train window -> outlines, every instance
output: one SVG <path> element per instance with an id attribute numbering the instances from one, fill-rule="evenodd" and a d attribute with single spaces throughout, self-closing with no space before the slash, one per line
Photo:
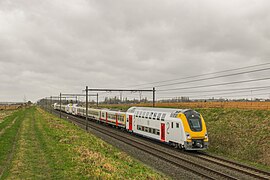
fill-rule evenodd
<path id="1" fill-rule="evenodd" d="M 153 119 L 156 119 L 157 113 L 154 113 Z"/>
<path id="2" fill-rule="evenodd" d="M 185 115 L 187 119 L 191 130 L 195 132 L 201 131 L 202 129 L 202 122 L 200 116 L 200 114 L 198 112 L 191 110 L 188 111 L 187 112 L 186 110 Z"/>
<path id="3" fill-rule="evenodd" d="M 160 112 L 157 117 L 157 120 L 160 120 L 161 114 Z"/>
<path id="4" fill-rule="evenodd" d="M 179 128 L 179 123 L 176 123 L 176 128 Z"/>
<path id="5" fill-rule="evenodd" d="M 152 119 L 153 112 L 152 111 L 149 115 L 149 119 Z"/>
<path id="6" fill-rule="evenodd" d="M 161 121 L 164 121 L 165 119 L 166 114 L 164 114 L 166 113 L 162 114 Z"/>
<path id="7" fill-rule="evenodd" d="M 156 129 L 153 129 L 152 133 L 155 134 L 156 134 Z"/>
<path id="8" fill-rule="evenodd" d="M 160 135 L 160 131 L 158 129 L 156 133 L 158 135 Z"/>
<path id="9" fill-rule="evenodd" d="M 145 127 L 145 132 L 148 132 L 148 127 Z"/>
<path id="10" fill-rule="evenodd" d="M 149 112 L 147 112 L 145 116 L 145 118 L 148 118 Z"/>
<path id="11" fill-rule="evenodd" d="M 171 122 L 171 128 L 173 128 L 173 122 Z"/>
<path id="12" fill-rule="evenodd" d="M 144 126 L 141 127 L 142 131 L 144 131 Z"/>
<path id="13" fill-rule="evenodd" d="M 142 117 L 143 119 L 145 117 L 145 113 L 147 112 L 143 112 Z"/>
<path id="14" fill-rule="evenodd" d="M 140 111 L 139 116 L 140 119 L 141 117 L 142 111 Z"/>

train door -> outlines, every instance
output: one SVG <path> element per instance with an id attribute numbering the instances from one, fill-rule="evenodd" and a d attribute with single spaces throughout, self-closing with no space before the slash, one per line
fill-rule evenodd
<path id="1" fill-rule="evenodd" d="M 161 141 L 165 141 L 165 123 L 161 123 Z"/>
<path id="2" fill-rule="evenodd" d="M 118 126 L 118 116 L 121 116 L 117 114 L 115 115 L 116 119 L 116 126 Z"/>
<path id="3" fill-rule="evenodd" d="M 132 131 L 132 124 L 133 118 L 132 120 L 132 115 L 129 115 L 129 130 Z"/>

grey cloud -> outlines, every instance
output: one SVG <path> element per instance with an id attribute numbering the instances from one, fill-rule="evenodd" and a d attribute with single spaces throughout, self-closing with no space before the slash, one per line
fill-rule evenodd
<path id="1" fill-rule="evenodd" d="M 0 1 L 0 100 L 22 100 L 24 93 L 32 100 L 36 100 L 40 97 L 53 94 L 57 94 L 61 91 L 80 91 L 87 84 L 93 87 L 124 87 L 149 82 L 188 76 L 260 63 L 269 61 L 269 26 L 270 16 L 269 9 L 270 3 L 264 0 L 248 1 L 241 0 L 237 1 L 218 1 L 214 0 L 202 1 L 182 1 L 174 0 L 168 1 L 160 0 L 138 1 L 122 0 L 116 1 L 110 0 L 104 1 L 94 0 L 20 1 Z M 258 77 L 266 74 L 253 74 L 240 78 Z M 233 78 L 223 80 L 232 80 Z"/>

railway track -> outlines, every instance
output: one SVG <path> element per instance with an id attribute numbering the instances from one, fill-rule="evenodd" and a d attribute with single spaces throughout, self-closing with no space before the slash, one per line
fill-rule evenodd
<path id="1" fill-rule="evenodd" d="M 206 153 L 197 153 L 199 154 L 195 156 L 201 157 L 200 158 L 213 163 L 217 164 L 222 165 L 225 167 L 241 172 L 247 174 L 252 177 L 256 178 L 265 179 L 270 179 L 270 173 L 265 171 L 259 170 L 255 168 L 247 166 L 244 165 L 239 163 L 235 162 L 222 158 L 216 156 L 210 155 Z"/>
<path id="2" fill-rule="evenodd" d="M 270 179 L 270 173 L 266 172 L 250 167 L 221 158 L 209 155 L 205 153 L 192 153 L 176 150 L 162 144 L 156 142 L 141 140 L 142 138 L 131 136 L 127 136 L 127 133 L 122 132 L 117 130 L 113 128 L 109 128 L 103 125 L 98 124 L 94 122 L 90 121 L 88 127 L 97 131 L 127 144 L 143 151 L 176 166 L 194 174 L 202 178 L 207 179 Z M 69 120 L 74 122 L 82 127 L 85 127 L 85 119 L 80 118 L 69 114 L 64 114 Z M 215 164 L 215 166 L 212 165 Z M 218 168 L 215 167 L 218 166 Z"/>

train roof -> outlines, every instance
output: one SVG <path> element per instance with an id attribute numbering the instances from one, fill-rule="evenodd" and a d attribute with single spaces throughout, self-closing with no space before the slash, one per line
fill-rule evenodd
<path id="1" fill-rule="evenodd" d="M 181 113 L 185 113 L 183 112 L 187 111 L 191 109 L 183 109 L 167 108 L 162 108 L 146 107 L 132 107 L 128 109 L 127 112 L 133 112 L 137 110 L 146 111 L 160 112 L 169 113 L 174 113 L 176 112 Z"/>

